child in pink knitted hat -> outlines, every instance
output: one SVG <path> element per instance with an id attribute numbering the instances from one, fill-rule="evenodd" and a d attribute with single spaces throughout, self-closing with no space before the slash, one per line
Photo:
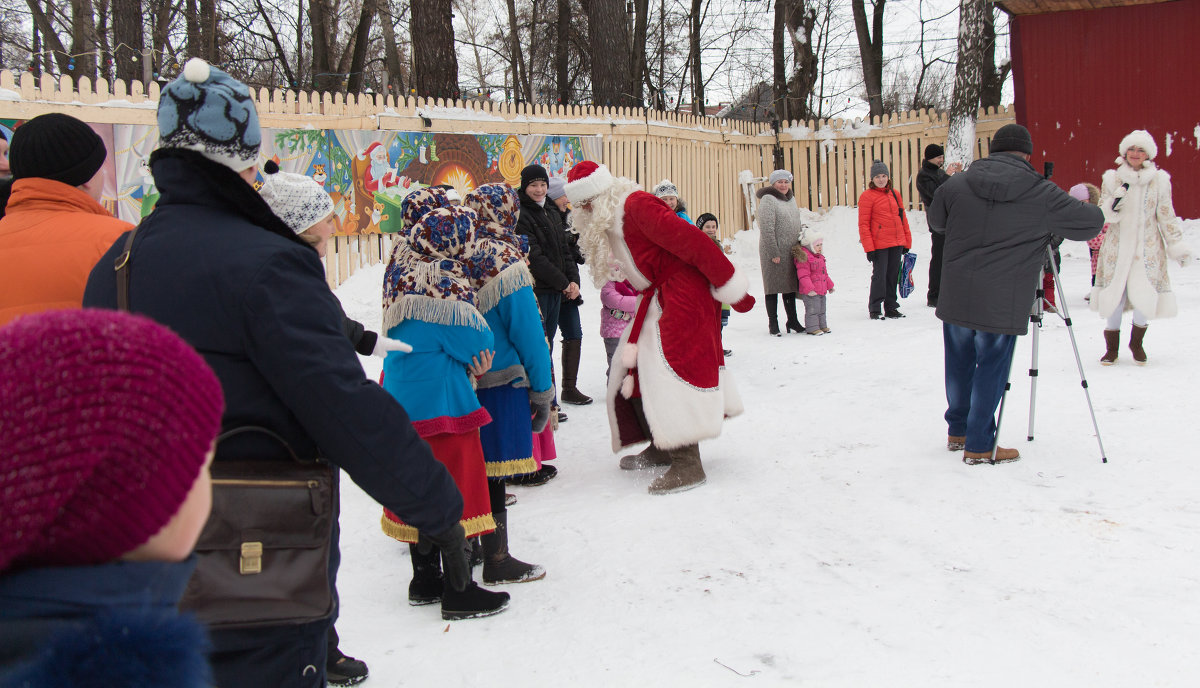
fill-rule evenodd
<path id="1" fill-rule="evenodd" d="M 209 514 L 212 496 L 208 469 L 224 406 L 221 384 L 204 360 L 176 334 L 144 317 L 112 310 L 50 311 L 20 318 L 0 329 L 0 491 L 0 638 L 0 685 L 130 685 L 129 667 L 138 666 L 137 685 L 208 686 L 204 630 L 190 617 L 180 616 L 176 607 L 196 563 L 190 555 Z"/>

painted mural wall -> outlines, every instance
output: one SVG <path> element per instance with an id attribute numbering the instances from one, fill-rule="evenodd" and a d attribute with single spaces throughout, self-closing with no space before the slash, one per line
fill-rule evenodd
<path id="1" fill-rule="evenodd" d="M 323 185 L 334 201 L 340 235 L 398 232 L 403 197 L 417 189 L 440 184 L 452 185 L 463 195 L 484 183 L 503 182 L 518 186 L 521 168 L 529 164 L 542 164 L 551 176 L 565 177 L 571 166 L 583 160 L 601 161 L 602 136 L 487 135 L 365 130 L 301 129 L 264 129 L 261 161 L 274 160 L 282 170 L 309 176 Z M 117 216 L 135 223 L 150 212 L 159 197 L 148 165 L 151 152 L 158 146 L 158 132 L 155 126 L 112 124 L 89 124 L 105 141 L 109 154 L 104 166 L 107 177 L 102 203 Z M 21 121 L 0 119 L 0 127 L 9 137 Z"/>

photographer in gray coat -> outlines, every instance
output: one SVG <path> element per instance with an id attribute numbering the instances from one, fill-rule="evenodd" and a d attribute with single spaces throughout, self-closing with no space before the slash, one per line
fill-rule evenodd
<path id="1" fill-rule="evenodd" d="M 1034 146 L 1026 127 L 1009 124 L 998 130 L 991 143 L 988 158 L 973 163 L 965 172 L 954 175 L 938 189 L 926 213 L 931 230 L 945 235 L 941 290 L 936 313 L 943 323 L 948 434 L 948 450 L 963 450 L 966 464 L 1010 462 L 1020 458 L 1016 449 L 995 447 L 995 411 L 1007 382 L 1016 336 L 1025 334 L 1051 235 L 1084 242 L 1098 234 L 1104 221 L 1100 208 L 1076 200 L 1034 170 L 1029 161 Z"/>

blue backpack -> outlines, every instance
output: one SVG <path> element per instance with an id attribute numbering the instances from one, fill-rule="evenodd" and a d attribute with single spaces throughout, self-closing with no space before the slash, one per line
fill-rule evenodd
<path id="1" fill-rule="evenodd" d="M 914 291 L 915 287 L 913 279 L 913 272 L 918 255 L 910 251 L 902 256 L 902 263 L 898 278 L 899 294 L 902 298 L 907 298 Z"/>

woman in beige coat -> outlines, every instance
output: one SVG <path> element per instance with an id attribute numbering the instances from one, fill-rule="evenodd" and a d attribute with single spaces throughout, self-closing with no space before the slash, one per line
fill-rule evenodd
<path id="1" fill-rule="evenodd" d="M 796 273 L 791 256 L 791 249 L 803 236 L 804 229 L 791 187 L 793 179 L 792 174 L 785 170 L 774 170 L 768 178 L 769 185 L 758 191 L 757 219 L 760 231 L 759 248 L 761 268 L 770 335 L 781 336 L 777 317 L 778 295 L 782 293 L 787 320 L 785 325 L 788 332 L 804 333 L 804 328 L 797 317 L 796 298 L 799 287 Z"/>
<path id="2" fill-rule="evenodd" d="M 1142 345 L 1149 319 L 1175 317 L 1177 306 L 1168 275 L 1168 258 L 1184 265 L 1191 259 L 1191 252 L 1183 242 L 1180 224 L 1172 205 L 1170 176 L 1152 163 L 1158 149 L 1152 136 L 1145 130 L 1135 130 L 1120 142 L 1117 168 L 1103 173 L 1100 202 L 1109 228 L 1099 252 L 1095 283 L 1090 300 L 1091 308 L 1107 319 L 1105 330 L 1106 353 L 1101 359 L 1102 365 L 1112 365 L 1118 358 L 1120 329 L 1123 311 L 1132 310 L 1132 330 L 1129 346 L 1134 362 L 1142 366 L 1148 360 Z"/>

